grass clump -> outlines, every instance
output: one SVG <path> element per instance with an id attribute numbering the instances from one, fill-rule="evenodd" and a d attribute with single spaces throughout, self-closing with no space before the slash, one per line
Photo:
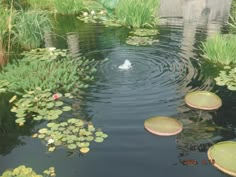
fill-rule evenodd
<path id="1" fill-rule="evenodd" d="M 213 37 L 202 43 L 202 50 L 204 54 L 203 57 L 214 63 L 217 63 L 225 65 L 235 64 L 236 62 L 236 36 L 232 35 L 226 35 L 218 34 Z"/>
<path id="2" fill-rule="evenodd" d="M 16 31 L 15 39 L 20 45 L 22 47 L 27 50 L 40 47 L 41 43 L 43 40 L 45 31 L 50 31 L 51 27 L 51 23 L 49 18 L 48 17 L 46 12 L 42 11 L 29 11 L 25 12 L 21 11 L 16 17 L 16 18 L 15 33 Z"/>
<path id="3" fill-rule="evenodd" d="M 54 0 L 39 0 L 41 1 L 37 0 L 27 0 L 27 2 L 30 6 L 32 9 L 39 10 L 53 10 L 54 4 Z"/>
<path id="4" fill-rule="evenodd" d="M 77 14 L 81 12 L 83 10 L 84 6 L 84 0 L 55 0 L 54 3 L 55 8 L 57 13 L 66 15 L 67 14 Z"/>
<path id="5" fill-rule="evenodd" d="M 139 28 L 144 27 L 154 27 L 157 23 L 156 19 L 155 18 L 155 14 L 159 6 L 160 2 L 159 0 L 149 0 L 145 1 L 141 0 L 120 0 L 115 10 L 115 14 L 118 20 L 123 24 L 129 27 Z"/>

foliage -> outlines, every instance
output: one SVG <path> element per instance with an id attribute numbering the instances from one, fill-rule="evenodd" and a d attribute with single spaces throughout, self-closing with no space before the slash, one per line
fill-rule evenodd
<path id="1" fill-rule="evenodd" d="M 54 4 L 56 11 L 57 12 L 61 14 L 77 14 L 81 12 L 83 10 L 84 6 L 84 0 L 54 0 Z"/>
<path id="2" fill-rule="evenodd" d="M 115 9 L 116 5 L 118 4 L 119 0 L 99 0 L 100 3 L 103 4 L 104 7 L 110 9 Z"/>
<path id="3" fill-rule="evenodd" d="M 0 80 L 0 94 L 3 93 L 4 93 L 8 90 L 8 86 L 11 84 L 6 80 Z"/>
<path id="4" fill-rule="evenodd" d="M 213 37 L 208 39 L 207 41 L 202 43 L 202 50 L 204 54 L 203 57 L 214 63 L 219 63 L 224 65 L 235 64 L 236 62 L 236 36 L 232 35 L 226 35 L 218 34 Z"/>
<path id="5" fill-rule="evenodd" d="M 51 29 L 51 23 L 48 17 L 46 12 L 42 11 L 29 11 L 25 12 L 21 11 L 16 17 L 15 32 L 16 32 L 15 39 L 17 43 L 19 43 L 21 47 L 28 50 L 29 49 L 40 47 L 41 43 L 43 40 L 45 31 L 50 31 Z"/>
<path id="6" fill-rule="evenodd" d="M 33 50 L 36 52 L 31 52 L 32 56 L 28 55 L 24 58 L 18 63 L 9 64 L 5 66 L 0 74 L 0 80 L 6 79 L 7 81 L 11 83 L 8 87 L 9 91 L 16 92 L 23 92 L 29 90 L 33 90 L 37 87 L 39 87 L 43 90 L 48 89 L 54 92 L 58 91 L 63 92 L 77 91 L 79 87 L 79 89 L 87 88 L 88 87 L 87 83 L 94 79 L 93 73 L 96 72 L 95 66 L 91 64 L 93 64 L 94 60 L 90 60 L 83 57 L 77 60 L 72 60 L 72 58 L 67 55 L 65 51 L 61 50 L 52 51 L 52 55 L 48 55 L 48 49 L 44 49 L 45 53 L 40 50 Z M 42 60 L 38 60 L 41 54 Z M 49 61 L 46 61 L 46 56 L 47 56 Z M 60 59 L 52 59 L 56 57 Z"/>
<path id="7" fill-rule="evenodd" d="M 159 0 L 149 0 L 145 1 L 141 0 L 120 0 L 115 10 L 116 17 L 117 17 L 119 21 L 120 21 L 125 25 L 129 27 L 139 28 L 144 27 L 154 27 L 157 23 L 157 21 L 155 19 L 155 14 L 159 6 L 160 2 Z"/>
<path id="8" fill-rule="evenodd" d="M 56 176 L 55 170 L 54 167 L 50 167 L 49 169 L 44 171 L 44 174 L 46 175 L 40 175 L 36 174 L 36 173 L 32 168 L 24 166 L 25 165 L 21 165 L 12 170 L 6 170 L 0 177 L 44 177 L 42 176 L 46 177 L 49 176 L 53 177 Z"/>
<path id="9" fill-rule="evenodd" d="M 15 95 L 10 101 L 10 102 L 14 102 L 14 105 L 11 111 L 16 113 L 16 118 L 17 116 L 16 123 L 21 126 L 25 123 L 27 118 L 29 118 L 33 117 L 33 120 L 53 120 L 58 119 L 61 114 L 65 111 L 70 111 L 72 107 L 68 106 L 64 106 L 64 102 L 62 101 L 61 100 L 62 94 L 58 93 L 53 95 L 50 91 L 51 90 L 41 90 L 41 88 L 37 88 L 33 91 L 28 91 L 25 95 L 24 93 L 23 97 L 15 102 L 13 101 L 17 98 L 16 97 Z M 64 96 L 68 96 L 72 96 L 67 94 Z"/>
<path id="10" fill-rule="evenodd" d="M 131 45 L 140 46 L 151 45 L 155 42 L 158 42 L 158 40 L 156 40 L 150 37 L 145 37 L 133 36 L 129 36 L 126 41 L 127 44 Z"/>
<path id="11" fill-rule="evenodd" d="M 230 32 L 235 34 L 236 32 L 236 1 L 234 0 L 232 0 L 231 9 L 230 10 L 230 14 L 229 23 L 228 23 L 230 26 Z"/>
<path id="12" fill-rule="evenodd" d="M 39 10 L 55 10 L 53 9 L 54 5 L 54 0 L 39 0 L 41 1 L 37 0 L 27 0 L 27 2 L 28 2 L 32 9 Z"/>
<path id="13" fill-rule="evenodd" d="M 154 29 L 135 29 L 135 30 L 128 32 L 132 35 L 139 36 L 154 36 L 158 34 L 158 30 Z"/>
<path id="14" fill-rule="evenodd" d="M 226 68 L 227 70 L 220 71 L 220 72 L 219 76 L 215 78 L 216 84 L 220 86 L 224 86 L 225 84 L 229 90 L 236 91 L 236 68 L 232 68 L 232 69 L 229 67 Z"/>
<path id="15" fill-rule="evenodd" d="M 61 146 L 63 146 L 70 150 L 73 150 L 80 149 L 80 152 L 85 153 L 89 151 L 90 142 L 93 141 L 100 143 L 104 141 L 104 139 L 108 137 L 108 135 L 104 133 L 100 130 L 96 130 L 94 126 L 93 126 L 91 122 L 86 122 L 79 119 L 78 119 L 73 118 L 69 119 L 65 122 L 56 123 L 52 122 L 47 124 L 47 128 L 43 128 L 38 131 L 38 133 L 33 135 L 33 137 L 37 137 L 44 140 L 47 144 L 49 147 L 48 151 L 54 151 L 56 147 Z"/>

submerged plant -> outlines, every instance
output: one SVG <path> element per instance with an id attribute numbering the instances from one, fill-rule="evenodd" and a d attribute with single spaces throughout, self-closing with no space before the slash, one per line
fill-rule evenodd
<path id="1" fill-rule="evenodd" d="M 157 12 L 160 2 L 159 0 L 149 0 L 145 1 L 141 0 L 120 0 L 115 10 L 115 14 L 118 20 L 122 22 L 125 26 L 137 28 L 146 27 L 154 27 L 157 23 L 155 16 L 156 11 Z"/>
<path id="2" fill-rule="evenodd" d="M 232 68 L 232 70 L 229 66 L 228 70 L 226 70 L 220 71 L 220 72 L 219 76 L 215 78 L 216 84 L 220 86 L 227 86 L 228 89 L 234 91 L 236 91 L 236 68 Z"/>
<path id="3" fill-rule="evenodd" d="M 16 96 L 13 97 L 10 101 L 10 102 L 14 102 L 14 105 L 11 111 L 16 113 L 16 118 L 17 116 L 16 123 L 22 126 L 26 122 L 27 118 L 33 118 L 33 120 L 53 120 L 58 119 L 61 114 L 65 111 L 70 111 L 72 107 L 68 106 L 65 106 L 63 101 L 61 100 L 62 94 L 58 93 L 53 95 L 50 91 L 51 90 L 41 90 L 41 88 L 37 88 L 33 91 L 29 91 L 25 94 L 24 94 L 22 98 L 16 101 L 15 102 Z M 73 97 L 68 93 L 64 95 L 71 98 Z"/>
<path id="4" fill-rule="evenodd" d="M 91 122 L 86 122 L 82 120 L 73 118 L 70 119 L 69 119 L 65 122 L 56 123 L 52 122 L 47 124 L 47 128 L 43 128 L 38 131 L 38 133 L 33 135 L 33 137 L 37 137 L 44 140 L 47 145 L 49 146 L 48 151 L 54 151 L 56 147 L 63 146 L 68 149 L 70 150 L 74 150 L 78 149 L 83 153 L 87 153 L 89 150 L 90 142 L 94 141 L 98 143 L 105 141 L 103 140 L 109 136 L 100 130 L 95 128 L 92 124 Z"/>
<path id="5" fill-rule="evenodd" d="M 51 23 L 48 17 L 46 12 L 40 11 L 29 11 L 25 12 L 20 12 L 16 17 L 15 33 L 16 32 L 15 38 L 16 42 L 20 44 L 20 46 L 27 50 L 35 48 L 40 47 L 41 43 L 43 40 L 45 31 L 50 31 L 51 29 Z"/>
<path id="6" fill-rule="evenodd" d="M 25 165 L 21 165 L 12 170 L 6 170 L 0 177 L 50 177 L 48 176 L 54 177 L 56 176 L 55 169 L 54 167 L 51 167 L 43 172 L 45 174 L 43 175 L 36 174 L 36 173 L 32 168 L 28 167 L 25 166 Z"/>
<path id="7" fill-rule="evenodd" d="M 214 63 L 219 63 L 224 65 L 235 64 L 236 62 L 236 36 L 234 35 L 227 35 L 217 34 L 217 35 L 213 37 L 208 39 L 206 42 L 202 43 L 202 50 L 204 54 L 203 57 Z"/>

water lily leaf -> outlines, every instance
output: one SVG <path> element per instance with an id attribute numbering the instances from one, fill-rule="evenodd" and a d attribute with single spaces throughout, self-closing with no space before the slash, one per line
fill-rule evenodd
<path id="1" fill-rule="evenodd" d="M 227 87 L 229 90 L 236 91 L 236 86 L 230 85 L 227 86 Z"/>
<path id="2" fill-rule="evenodd" d="M 38 131 L 38 132 L 42 134 L 43 134 L 48 132 L 48 129 L 44 128 L 43 128 Z"/>
<path id="3" fill-rule="evenodd" d="M 51 152 L 53 152 L 55 149 L 54 145 L 53 147 L 49 147 L 48 151 Z"/>
<path id="4" fill-rule="evenodd" d="M 80 152 L 83 153 L 87 153 L 91 150 L 87 147 L 82 147 L 84 148 L 80 148 Z"/>
<path id="5" fill-rule="evenodd" d="M 42 120 L 44 118 L 40 115 L 37 116 L 32 119 L 37 120 Z"/>
<path id="6" fill-rule="evenodd" d="M 105 139 L 106 137 L 107 139 L 108 135 L 103 133 L 103 135 L 101 137 Z"/>
<path id="7" fill-rule="evenodd" d="M 96 132 L 95 135 L 98 136 L 102 136 L 103 134 L 103 132 Z"/>
<path id="8" fill-rule="evenodd" d="M 17 113 L 16 116 L 19 117 L 25 117 L 27 115 L 23 113 Z"/>
<path id="9" fill-rule="evenodd" d="M 53 108 L 54 107 L 54 103 L 52 102 L 49 103 L 45 106 L 48 108 Z"/>
<path id="10" fill-rule="evenodd" d="M 77 122 L 79 122 L 79 120 L 74 118 L 69 119 L 67 122 L 73 124 Z"/>
<path id="11" fill-rule="evenodd" d="M 59 118 L 60 117 L 56 114 L 52 115 L 50 115 L 47 117 L 49 121 L 50 120 L 54 120 Z"/>
<path id="12" fill-rule="evenodd" d="M 26 120 L 23 118 L 18 118 L 18 120 L 17 118 L 15 122 L 19 124 L 22 123 L 24 123 Z"/>
<path id="13" fill-rule="evenodd" d="M 42 139 L 43 138 L 45 137 L 45 134 L 41 134 L 37 136 L 39 137 L 38 138 Z"/>
<path id="14" fill-rule="evenodd" d="M 49 124 L 48 122 L 47 127 L 51 127 L 49 128 L 54 127 L 59 125 L 53 122 L 50 123 Z"/>
<path id="15" fill-rule="evenodd" d="M 14 102 L 17 98 L 17 96 L 15 95 L 9 100 L 9 104 L 10 103 Z"/>
<path id="16" fill-rule="evenodd" d="M 69 106 L 65 106 L 61 109 L 64 111 L 70 111 L 72 108 Z"/>
<path id="17" fill-rule="evenodd" d="M 70 148 L 71 150 L 76 149 L 77 145 L 76 147 L 76 144 L 70 144 L 67 146 L 69 150 Z"/>
<path id="18" fill-rule="evenodd" d="M 35 138 L 39 135 L 36 133 L 34 134 L 30 137 Z"/>
<path id="19" fill-rule="evenodd" d="M 56 101 L 55 106 L 57 106 L 58 107 L 63 105 L 63 102 L 61 101 Z"/>
<path id="20" fill-rule="evenodd" d="M 104 141 L 105 140 L 101 137 L 96 137 L 94 141 L 98 143 L 100 143 Z"/>

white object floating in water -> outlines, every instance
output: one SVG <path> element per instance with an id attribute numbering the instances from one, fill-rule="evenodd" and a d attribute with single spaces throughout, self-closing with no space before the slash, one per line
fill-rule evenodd
<path id="1" fill-rule="evenodd" d="M 47 145 L 53 144 L 54 143 L 54 139 L 50 138 L 49 140 L 48 138 Z"/>
<path id="2" fill-rule="evenodd" d="M 126 59 L 124 63 L 118 67 L 119 69 L 126 70 L 130 69 L 132 66 L 131 62 L 130 61 Z"/>

